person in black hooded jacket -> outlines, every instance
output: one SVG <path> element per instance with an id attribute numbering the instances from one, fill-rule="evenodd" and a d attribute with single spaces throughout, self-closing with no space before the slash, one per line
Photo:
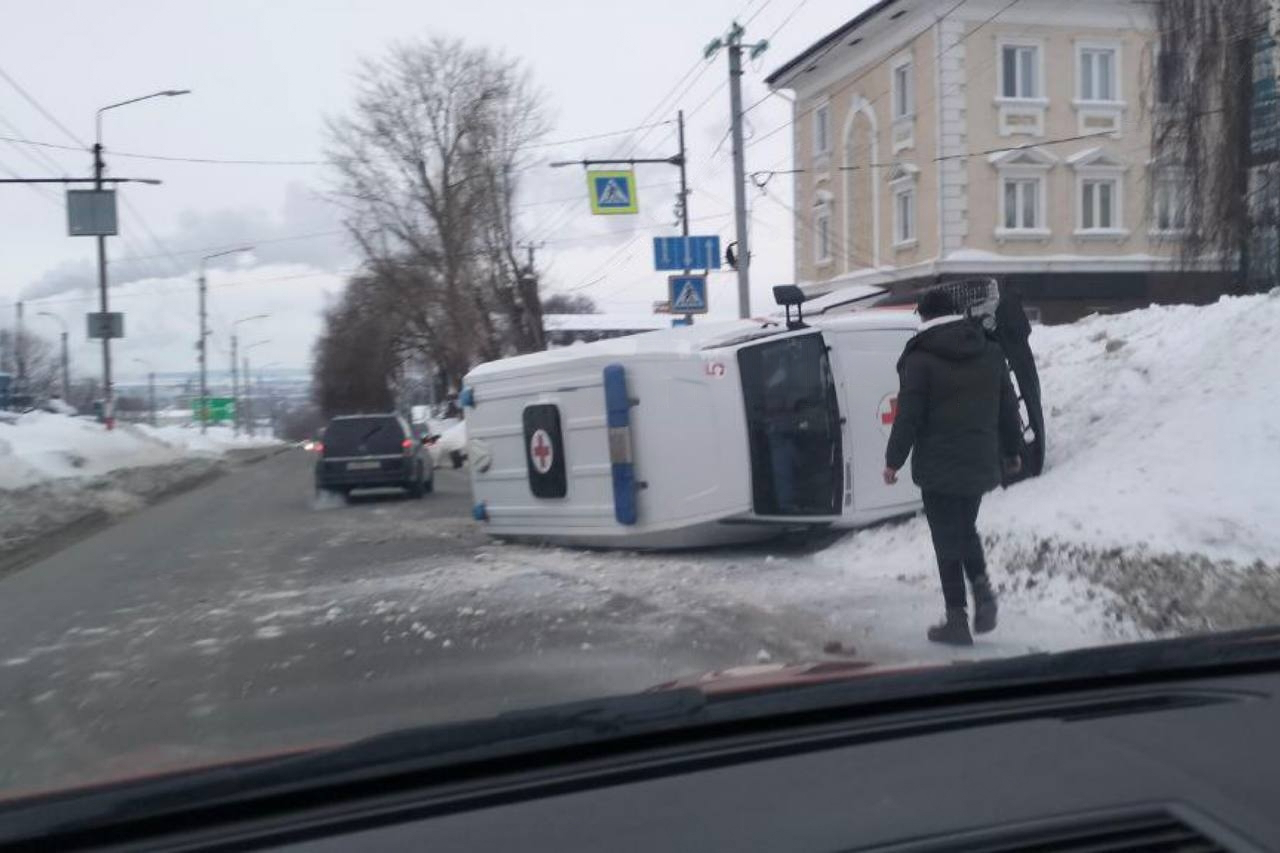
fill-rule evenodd
<path id="1" fill-rule="evenodd" d="M 987 633 L 996 627 L 997 602 L 986 572 L 985 554 L 975 525 L 982 496 L 1001 483 L 1003 463 L 1016 470 L 1021 424 L 1005 358 L 999 345 L 988 339 L 978 322 L 960 315 L 952 296 L 937 288 L 923 295 L 916 309 L 924 324 L 907 344 L 897 366 L 900 380 L 897 412 L 887 447 L 884 477 L 887 484 L 897 483 L 897 473 L 911 455 L 913 480 L 920 488 L 936 554 L 946 610 L 946 620 L 927 631 L 931 641 L 959 645 L 973 644 L 968 622 L 965 578 L 969 580 L 975 600 L 974 632 Z"/>

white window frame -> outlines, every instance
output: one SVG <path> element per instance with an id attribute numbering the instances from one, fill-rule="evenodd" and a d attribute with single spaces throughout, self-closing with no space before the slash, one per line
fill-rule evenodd
<path id="1" fill-rule="evenodd" d="M 1001 35 L 996 38 L 996 91 L 994 101 L 998 111 L 998 134 L 1004 137 L 1020 135 L 1042 138 L 1045 134 L 1045 115 L 1050 102 L 1046 94 L 1045 60 L 1046 46 L 1044 39 Z M 1035 50 L 1036 96 L 1005 96 L 1005 82 L 1004 53 L 1008 48 L 1030 48 Z"/>
<path id="2" fill-rule="evenodd" d="M 890 63 L 890 109 L 892 124 L 892 150 L 895 154 L 915 147 L 915 124 L 917 104 L 916 93 L 916 71 L 913 54 L 909 51 L 897 55 Z M 899 85 L 899 73 L 905 70 L 906 83 L 905 90 Z M 899 107 L 900 96 L 905 96 L 905 110 L 900 112 Z"/>
<path id="3" fill-rule="evenodd" d="M 812 130 L 813 137 L 812 144 L 813 154 L 816 159 L 830 158 L 831 150 L 831 106 L 829 101 L 825 100 L 814 106 Z M 825 128 L 825 133 L 819 131 Z"/>
<path id="4" fill-rule="evenodd" d="M 1149 235 L 1160 239 L 1177 239 L 1185 234 L 1188 206 L 1186 200 L 1186 173 L 1184 169 L 1176 167 L 1153 165 L 1150 171 L 1151 191 L 1151 205 L 1149 213 Z M 1171 227 L 1162 227 L 1160 223 L 1160 210 L 1162 206 L 1169 206 Z M 1164 188 L 1173 187 L 1170 199 L 1162 199 Z M 1180 214 L 1182 221 L 1181 226 L 1173 224 Z"/>
<path id="5" fill-rule="evenodd" d="M 915 80 L 914 58 L 908 53 L 895 58 L 891 66 L 892 116 L 895 121 L 914 118 L 916 113 Z M 905 77 L 905 90 L 900 80 L 900 76 Z"/>
<path id="6" fill-rule="evenodd" d="M 996 58 L 997 72 L 997 86 L 996 97 L 998 102 L 1013 102 L 1027 104 L 1048 104 L 1044 67 L 1045 57 L 1045 44 L 1043 39 L 1008 36 L 998 36 L 997 41 L 997 54 Z M 1036 87 L 1036 93 L 1032 95 L 1018 94 L 1006 96 L 1004 57 L 1006 50 L 1012 48 L 1029 48 L 1035 50 L 1034 70 Z M 1020 63 L 1015 63 L 1016 67 L 1020 67 Z"/>
<path id="7" fill-rule="evenodd" d="M 1076 102 L 1084 104 L 1123 104 L 1125 100 L 1121 97 L 1123 86 L 1123 43 L 1112 40 L 1077 39 L 1075 45 Z M 1085 53 L 1100 53 L 1109 52 L 1112 57 L 1112 90 L 1111 97 L 1105 98 L 1090 97 L 1084 90 Z"/>
<path id="8" fill-rule="evenodd" d="M 1075 43 L 1075 78 L 1073 106 L 1077 114 L 1077 130 L 1080 135 L 1091 134 L 1117 139 L 1122 135 L 1124 114 L 1128 105 L 1122 96 L 1124 83 L 1123 72 L 1123 43 L 1117 40 L 1077 39 Z M 1106 51 L 1112 53 L 1112 99 L 1087 98 L 1083 88 L 1085 58 L 1086 52 Z M 1109 130 L 1097 127 L 1100 119 L 1109 125 Z"/>
<path id="9" fill-rule="evenodd" d="M 1073 233 L 1077 240 L 1112 240 L 1122 242 L 1129 237 L 1130 232 L 1125 225 L 1125 208 L 1126 202 L 1125 173 L 1128 167 L 1100 146 L 1078 152 L 1067 159 L 1076 173 L 1074 206 L 1076 226 Z M 1086 228 L 1084 224 L 1084 205 L 1085 197 L 1084 186 L 1086 181 L 1113 181 L 1111 225 L 1104 228 L 1096 225 Z M 1098 203 L 1095 193 L 1095 205 Z"/>
<path id="10" fill-rule="evenodd" d="M 1045 200 L 1046 182 L 1044 173 L 1010 169 L 1001 174 L 999 181 L 999 223 L 997 230 L 1003 239 L 1022 237 L 1042 238 L 1048 235 Z M 1021 214 L 1025 209 L 1022 187 L 1029 184 L 1033 186 L 1036 195 L 1034 213 L 1034 222 L 1029 225 L 1023 224 Z M 1008 184 L 1015 184 L 1015 219 L 1017 223 L 1012 227 L 1008 225 Z"/>
<path id="11" fill-rule="evenodd" d="M 997 211 L 994 232 L 997 242 L 1022 240 L 1047 241 L 1053 236 L 1048 223 L 1048 197 L 1050 186 L 1047 173 L 1059 162 L 1057 157 L 1045 149 L 1032 147 L 994 153 L 987 158 L 995 168 L 998 176 L 995 184 L 998 195 L 996 202 Z M 1011 180 L 1034 180 L 1038 182 L 1037 215 L 1037 226 L 1032 228 L 1009 228 L 1005 226 L 1007 213 L 1005 191 L 1005 183 Z"/>
<path id="12" fill-rule="evenodd" d="M 917 190 L 919 169 L 912 164 L 900 164 L 891 171 L 890 182 L 893 209 L 892 226 L 893 248 L 898 251 L 907 250 L 918 246 L 918 238 L 919 198 Z M 909 197 L 910 205 L 910 214 L 907 218 L 902 217 L 901 201 L 904 196 Z"/>
<path id="13" fill-rule="evenodd" d="M 831 265 L 834 259 L 832 248 L 833 233 L 832 228 L 832 197 L 830 193 L 825 191 L 818 191 L 813 211 L 813 238 L 814 262 L 819 268 Z M 826 246 L 822 246 L 824 231 L 824 224 Z"/>

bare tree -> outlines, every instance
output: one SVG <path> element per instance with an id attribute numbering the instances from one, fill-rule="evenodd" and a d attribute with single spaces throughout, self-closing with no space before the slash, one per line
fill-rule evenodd
<path id="1" fill-rule="evenodd" d="M 542 311 L 546 314 L 592 314 L 599 313 L 595 301 L 585 294 L 576 294 L 556 293 L 545 298 L 542 303 Z"/>
<path id="2" fill-rule="evenodd" d="M 324 327 L 314 346 L 312 387 L 315 404 L 326 417 L 340 414 L 388 411 L 394 409 L 395 397 L 393 389 L 399 368 L 396 340 L 400 317 L 388 298 L 388 293 L 374 278 L 358 276 L 350 281 L 340 300 L 326 311 Z"/>
<path id="3" fill-rule="evenodd" d="M 398 45 L 381 59 L 366 62 L 359 75 L 356 102 L 350 115 L 330 122 L 330 158 L 339 177 L 336 195 L 347 211 L 347 227 L 364 256 L 369 284 L 386 290 L 398 316 L 392 343 L 401 356 L 406 348 L 421 353 L 455 385 L 475 362 L 513 352 L 542 348 L 542 332 L 536 294 L 521 285 L 511 206 L 517 194 L 522 149 L 548 129 L 540 96 L 520 62 L 449 39 L 435 38 Z"/>
<path id="4" fill-rule="evenodd" d="M 1257 39 L 1265 33 L 1265 11 L 1258 0 L 1158 0 L 1156 7 L 1159 48 L 1149 67 L 1152 71 L 1148 109 L 1152 117 L 1154 161 L 1176 172 L 1183 182 L 1181 217 L 1186 223 L 1178 245 L 1184 263 L 1210 263 L 1229 271 L 1247 261 L 1250 241 L 1255 224 L 1249 184 L 1251 115 L 1254 49 Z"/>
<path id="5" fill-rule="evenodd" d="M 60 393 L 61 371 L 60 356 L 55 346 L 45 339 L 26 331 L 20 336 L 10 329 L 0 329 L 0 352 L 11 353 L 12 369 L 16 372 L 16 365 L 21 361 L 25 374 L 25 386 L 16 390 L 38 401 Z"/>

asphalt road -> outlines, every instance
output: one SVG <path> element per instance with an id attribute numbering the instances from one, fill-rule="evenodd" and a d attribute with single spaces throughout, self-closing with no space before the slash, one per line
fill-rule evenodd
<path id="1" fill-rule="evenodd" d="M 753 660 L 761 633 L 750 612 L 676 607 L 681 592 L 673 585 L 662 601 L 592 580 L 602 563 L 548 549 L 495 546 L 469 518 L 470 494 L 463 472 L 438 470 L 436 493 L 415 502 L 393 494 L 358 497 L 351 503 L 312 495 L 310 454 L 290 449 L 133 515 L 0 581 L 0 793 L 68 785 L 259 753 L 345 740 L 410 725 L 478 716 L 562 700 L 636 690 L 672 677 Z"/>

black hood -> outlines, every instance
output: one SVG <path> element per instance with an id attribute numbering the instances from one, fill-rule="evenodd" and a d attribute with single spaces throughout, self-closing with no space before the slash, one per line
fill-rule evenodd
<path id="1" fill-rule="evenodd" d="M 919 349 L 951 361 L 965 361 L 981 356 L 986 350 L 988 343 L 986 336 L 977 322 L 966 318 L 959 318 L 922 330 L 909 342 L 904 353 Z"/>

